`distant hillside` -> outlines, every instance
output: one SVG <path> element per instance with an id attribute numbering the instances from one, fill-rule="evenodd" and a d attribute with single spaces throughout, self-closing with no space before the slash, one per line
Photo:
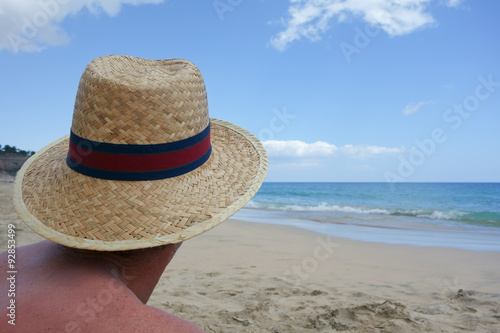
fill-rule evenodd
<path id="1" fill-rule="evenodd" d="M 36 152 L 32 151 L 27 151 L 19 149 L 14 146 L 6 145 L 4 146 L 0 145 L 0 173 L 6 173 L 11 175 L 15 175 L 15 174 L 21 167 L 26 160 Z"/>

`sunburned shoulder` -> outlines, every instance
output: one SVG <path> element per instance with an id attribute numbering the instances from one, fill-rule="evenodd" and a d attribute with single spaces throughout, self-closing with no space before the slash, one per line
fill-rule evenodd
<path id="1" fill-rule="evenodd" d="M 113 332 L 134 333 L 139 332 L 158 333 L 162 332 L 183 333 L 205 333 L 202 329 L 187 321 L 148 305 L 144 304 L 138 299 L 128 290 L 114 293 L 111 302 L 98 295 L 96 300 L 102 302 L 79 310 L 87 310 L 91 312 L 95 310 L 101 310 L 100 313 L 93 312 L 81 317 L 84 321 L 81 331 L 75 332 Z M 101 305 L 100 309 L 97 305 Z"/>
<path id="2" fill-rule="evenodd" d="M 23 332 L 52 331 L 63 332 L 149 332 L 153 333 L 160 332 L 191 333 L 204 332 L 202 329 L 180 318 L 144 304 L 120 281 L 110 274 L 101 274 L 95 271 L 89 272 L 84 269 L 59 269 L 60 274 L 58 282 L 44 280 L 46 274 L 41 270 L 29 275 L 24 275 L 25 279 L 17 283 L 16 300 L 24 300 L 23 307 L 18 309 L 15 331 Z M 13 329 L 4 320 L 0 322 L 0 332 L 9 332 Z M 39 285 L 45 287 L 34 290 L 32 279 L 37 279 Z M 53 267 L 49 276 L 52 280 L 55 272 Z M 4 299 L 0 298 L 0 305 L 5 306 Z M 30 267 L 24 267 L 22 272 L 27 272 Z M 1 253 L 0 258 L 6 258 L 5 253 Z M 0 267 L 6 263 L 0 261 Z M 0 287 L 5 282 L 0 281 Z M 54 297 L 57 295 L 65 297 Z"/>
<path id="3" fill-rule="evenodd" d="M 27 313 L 18 316 L 24 318 L 15 324 L 22 332 L 53 331 L 71 333 L 96 332 L 110 332 L 133 333 L 139 332 L 158 333 L 162 332 L 183 333 L 204 333 L 202 329 L 180 318 L 144 304 L 131 294 L 116 292 L 118 293 L 93 295 L 87 298 L 79 298 L 76 307 L 73 302 L 65 308 L 59 308 L 57 316 L 52 313 L 45 313 L 41 316 L 32 317 Z M 0 325 L 0 332 L 4 331 Z"/>
<path id="4" fill-rule="evenodd" d="M 155 333 L 158 332 L 201 333 L 205 333 L 202 329 L 195 325 L 180 318 L 162 311 L 153 307 L 146 305 L 141 305 L 138 310 L 136 317 L 132 319 L 130 332 L 138 332 L 142 331 Z"/>
<path id="5" fill-rule="evenodd" d="M 143 332 L 154 333 L 166 332 L 179 333 L 204 333 L 205 331 L 193 324 L 180 318 L 150 306 L 135 302 L 126 302 L 121 304 L 116 304 L 116 307 L 111 308 L 109 312 L 103 315 L 103 317 L 108 317 L 107 320 L 99 320 L 99 322 L 89 322 L 88 325 L 84 325 L 82 332 L 87 331 L 103 331 L 129 333 Z"/>
<path id="6" fill-rule="evenodd" d="M 101 293 L 92 298 L 96 304 L 91 304 L 88 302 L 83 306 L 77 307 L 79 311 L 79 324 L 74 326 L 81 329 L 73 332 L 118 332 L 129 333 L 143 332 L 158 333 L 162 332 L 183 333 L 204 333 L 202 329 L 180 318 L 150 306 L 146 305 L 141 302 L 128 290 L 121 290 L 117 284 L 112 293 Z"/>

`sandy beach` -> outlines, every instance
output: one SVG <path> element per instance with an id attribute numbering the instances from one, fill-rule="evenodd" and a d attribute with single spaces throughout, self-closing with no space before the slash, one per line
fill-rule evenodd
<path id="1" fill-rule="evenodd" d="M 229 220 L 216 228 L 183 244 L 176 256 L 165 272 L 148 304 L 197 324 L 208 332 L 500 332 L 500 252 L 478 252 L 445 248 L 378 244 L 330 237 L 290 227 Z M 17 216 L 12 204 L 12 183 L 0 183 L 0 223 L 1 229 L 0 246 L 1 252 L 6 250 L 6 230 L 9 223 L 15 224 L 18 247 L 43 239 L 30 231 Z"/>

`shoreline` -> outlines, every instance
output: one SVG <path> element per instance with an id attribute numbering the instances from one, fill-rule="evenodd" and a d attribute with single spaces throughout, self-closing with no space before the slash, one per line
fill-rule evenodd
<path id="1" fill-rule="evenodd" d="M 423 247 L 434 247 L 453 248 L 479 252 L 500 252 L 500 228 L 476 226 L 447 221 L 444 225 L 433 224 L 429 221 L 424 221 L 417 219 L 410 221 L 405 217 L 391 217 L 391 220 L 379 220 L 388 218 L 382 215 L 376 222 L 374 217 L 367 221 L 362 219 L 342 221 L 342 217 L 337 218 L 331 215 L 326 216 L 321 212 L 286 211 L 249 208 L 244 207 L 233 216 L 234 219 L 255 223 L 278 225 L 285 225 L 310 231 L 324 235 L 358 241 L 384 244 L 405 245 Z"/>

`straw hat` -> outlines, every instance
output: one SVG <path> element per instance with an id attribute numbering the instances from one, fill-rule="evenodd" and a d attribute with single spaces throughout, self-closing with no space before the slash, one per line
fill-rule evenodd
<path id="1" fill-rule="evenodd" d="M 128 250 L 151 247 L 183 241 L 211 229 L 232 215 L 255 195 L 263 181 L 267 170 L 267 159 L 265 151 L 260 142 L 246 130 L 225 121 L 209 118 L 205 86 L 201 74 L 195 65 L 185 60 L 150 60 L 124 56 L 105 56 L 92 61 L 85 70 L 80 81 L 74 110 L 71 134 L 49 144 L 28 160 L 19 172 L 15 183 L 14 200 L 17 211 L 26 224 L 37 233 L 54 242 L 70 247 L 106 251 Z"/>

